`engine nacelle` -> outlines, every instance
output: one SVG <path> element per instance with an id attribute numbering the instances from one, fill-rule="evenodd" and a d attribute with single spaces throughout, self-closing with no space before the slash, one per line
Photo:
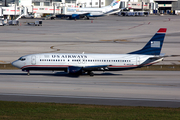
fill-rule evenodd
<path id="1" fill-rule="evenodd" d="M 72 14 L 71 18 L 73 19 L 77 18 L 75 19 L 80 19 L 80 16 L 77 14 Z"/>

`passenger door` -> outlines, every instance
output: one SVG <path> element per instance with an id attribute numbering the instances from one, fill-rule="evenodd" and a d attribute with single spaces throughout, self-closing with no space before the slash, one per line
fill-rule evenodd
<path id="1" fill-rule="evenodd" d="M 140 63 L 140 57 L 138 55 L 136 58 L 136 65 L 139 65 Z"/>
<path id="2" fill-rule="evenodd" d="M 34 65 L 36 64 L 36 56 L 32 56 L 31 59 L 31 64 Z"/>

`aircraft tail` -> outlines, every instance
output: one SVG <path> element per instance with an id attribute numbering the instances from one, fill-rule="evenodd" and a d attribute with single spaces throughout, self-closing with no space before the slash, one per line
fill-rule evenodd
<path id="1" fill-rule="evenodd" d="M 111 8 L 116 9 L 120 8 L 120 2 L 121 4 L 120 0 L 113 0 L 113 1 L 110 5 L 103 7 L 106 8 Z"/>
<path id="2" fill-rule="evenodd" d="M 145 46 L 141 49 L 140 50 L 129 53 L 127 54 L 135 54 L 150 55 L 160 55 L 164 40 L 165 35 L 167 28 L 160 28 L 157 32 Z"/>

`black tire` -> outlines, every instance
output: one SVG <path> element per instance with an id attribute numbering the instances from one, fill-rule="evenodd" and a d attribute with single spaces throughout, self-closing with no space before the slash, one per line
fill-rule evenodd
<path id="1" fill-rule="evenodd" d="M 94 73 L 92 71 L 88 74 L 93 77 L 94 75 Z"/>

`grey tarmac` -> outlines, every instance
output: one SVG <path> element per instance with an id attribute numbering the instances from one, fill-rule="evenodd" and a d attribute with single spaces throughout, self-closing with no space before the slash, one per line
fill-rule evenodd
<path id="1" fill-rule="evenodd" d="M 180 92 L 179 94 L 180 86 L 180 76 L 179 71 L 129 71 L 107 72 L 104 73 L 100 72 L 95 72 L 95 77 L 89 77 L 88 75 L 76 76 L 72 76 L 67 74 L 63 72 L 54 72 L 48 71 L 44 72 L 36 71 L 32 71 L 30 76 L 27 76 L 26 73 L 19 70 L 0 70 L 0 100 L 11 101 L 41 102 L 69 103 L 78 104 L 84 104 L 107 105 L 130 106 L 139 106 L 162 107 L 171 107 L 175 108 L 180 107 Z"/>

